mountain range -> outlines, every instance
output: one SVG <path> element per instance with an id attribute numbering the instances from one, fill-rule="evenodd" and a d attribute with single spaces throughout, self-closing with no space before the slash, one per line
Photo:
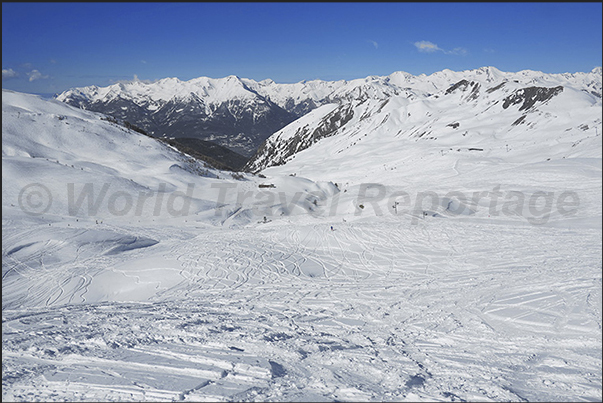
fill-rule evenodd
<path id="1" fill-rule="evenodd" d="M 382 79 L 373 79 L 374 85 L 365 84 L 366 91 L 358 93 L 358 97 L 348 97 L 346 101 L 326 104 L 312 111 L 269 137 L 247 164 L 246 169 L 253 172 L 259 172 L 271 166 L 281 165 L 296 158 L 299 153 L 309 148 L 308 153 L 316 152 L 315 144 L 320 143 L 330 158 L 348 159 L 351 154 L 358 155 L 360 143 L 382 144 L 386 141 L 395 141 L 396 148 L 407 140 L 425 142 L 440 148 L 441 153 L 460 148 L 490 150 L 498 147 L 523 146 L 523 142 L 543 135 L 543 139 L 569 139 L 571 130 L 596 133 L 595 127 L 601 125 L 601 68 L 588 73 L 549 75 L 535 72 L 503 73 L 490 67 L 461 73 L 446 71 L 422 78 L 406 77 L 408 86 L 397 94 L 387 96 L 381 93 L 365 96 L 369 89 L 382 88 L 383 82 L 392 82 Z M 328 137 L 334 137 L 332 142 L 320 141 Z M 372 154 L 371 149 L 362 149 L 366 153 Z M 541 154 L 549 151 L 541 147 Z"/>
<path id="2" fill-rule="evenodd" d="M 561 87 L 582 92 L 594 99 L 601 99 L 601 67 L 596 68 L 587 73 L 548 74 L 527 70 L 515 73 L 502 72 L 494 67 L 485 67 L 477 69 L 459 72 L 445 70 L 428 75 L 423 74 L 416 76 L 403 72 L 396 72 L 388 76 L 370 76 L 363 79 L 331 81 L 316 80 L 287 84 L 278 84 L 271 80 L 258 81 L 233 76 L 217 79 L 202 77 L 186 81 L 175 78 L 167 78 L 149 83 L 138 80 L 102 87 L 92 86 L 72 89 L 59 94 L 56 99 L 81 108 L 106 114 L 136 124 L 152 136 L 164 138 L 194 138 L 219 144 L 250 159 L 245 169 L 256 170 L 282 162 L 288 157 L 322 138 L 333 135 L 342 130 L 355 131 L 350 127 L 371 116 L 378 119 L 395 114 L 391 108 L 410 108 L 403 120 L 399 118 L 399 130 L 415 133 L 419 127 L 434 127 L 433 119 L 441 119 L 441 107 L 452 115 L 456 113 L 449 108 L 471 107 L 475 116 L 482 117 L 510 109 L 516 112 L 508 115 L 507 127 L 522 118 L 517 124 L 527 124 L 526 118 L 536 107 L 564 90 L 548 90 Z M 311 115 L 318 120 L 306 128 L 306 134 L 302 133 L 296 120 L 325 105 L 331 105 Z M 283 140 L 292 129 L 298 131 L 295 139 L 284 145 Z M 410 116 L 410 109 L 426 108 L 425 114 Z M 491 108 L 493 103 L 501 103 L 495 108 Z M 446 103 L 454 98 L 453 104 Z"/>

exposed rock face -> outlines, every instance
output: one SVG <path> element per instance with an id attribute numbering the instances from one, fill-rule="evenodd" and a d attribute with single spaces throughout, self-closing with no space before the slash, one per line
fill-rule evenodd
<path id="1" fill-rule="evenodd" d="M 529 87 L 517 90 L 511 95 L 505 98 L 502 106 L 505 110 L 510 106 L 522 103 L 518 111 L 524 111 L 534 106 L 538 102 L 546 102 L 563 91 L 563 86 L 558 86 L 550 88 L 542 87 Z"/>
<path id="2" fill-rule="evenodd" d="M 445 94 L 450 94 L 460 88 L 460 89 L 464 91 L 470 84 L 468 80 L 463 79 L 450 87 L 450 88 L 446 90 Z"/>
<path id="3" fill-rule="evenodd" d="M 477 99 L 479 96 L 480 87 L 480 83 L 474 81 L 468 82 L 470 81 L 464 79 L 449 87 L 445 92 L 446 96 L 447 95 L 451 94 L 458 90 L 464 92 L 470 89 L 470 93 L 466 96 L 465 101 L 471 101 Z"/>
<path id="4" fill-rule="evenodd" d="M 323 138 L 329 137 L 335 134 L 337 130 L 350 121 L 354 115 L 354 109 L 352 104 L 344 104 L 336 108 L 325 116 L 315 125 L 307 125 L 299 128 L 295 131 L 294 135 L 284 138 L 279 137 L 277 133 L 270 139 L 265 142 L 245 166 L 244 170 L 252 172 L 256 172 L 269 165 L 281 165 L 285 163 L 288 158 L 299 152 L 308 148 Z"/>
<path id="5" fill-rule="evenodd" d="M 507 83 L 503 82 L 502 83 L 494 87 L 490 88 L 486 90 L 486 93 L 491 93 L 502 88 L 502 87 Z"/>

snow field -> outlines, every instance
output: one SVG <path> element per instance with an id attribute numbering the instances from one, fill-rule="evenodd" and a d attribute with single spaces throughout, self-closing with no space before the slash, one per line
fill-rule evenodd
<path id="1" fill-rule="evenodd" d="M 455 400 L 550 400 L 599 399 L 601 387 L 597 355 L 600 350 L 601 279 L 599 254 L 593 248 L 576 263 L 574 251 L 600 241 L 598 230 L 575 231 L 526 225 L 498 226 L 427 221 L 414 226 L 384 220 L 335 224 L 335 232 L 324 225 L 267 224 L 254 229 L 218 231 L 114 255 L 106 263 L 111 271 L 140 279 L 137 283 L 113 281 L 111 291 L 123 290 L 114 303 L 109 294 L 95 302 L 91 297 L 107 286 L 101 276 L 93 277 L 84 296 L 92 299 L 86 303 L 37 308 L 4 310 L 4 350 L 5 376 L 11 374 L 10 398 L 104 400 L 205 400 Z M 149 289 L 141 272 L 156 271 L 152 278 L 159 283 L 152 298 L 143 292 Z M 69 277 L 68 269 L 55 269 L 54 278 Z M 181 271 L 177 285 L 169 274 L 177 267 Z M 88 264 L 99 266 L 93 257 Z"/>

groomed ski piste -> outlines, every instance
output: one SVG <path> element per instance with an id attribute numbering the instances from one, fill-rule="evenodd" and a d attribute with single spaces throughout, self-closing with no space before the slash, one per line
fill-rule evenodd
<path id="1" fill-rule="evenodd" d="M 486 134 L 478 145 L 473 137 L 450 132 L 435 133 L 437 140 L 398 137 L 399 129 L 373 127 L 370 132 L 330 137 L 299 153 L 284 165 L 267 168 L 259 175 L 230 173 L 211 169 L 146 136 L 127 129 L 96 114 L 30 95 L 3 90 L 2 114 L 3 401 L 601 401 L 601 389 L 601 243 L 601 101 L 577 97 L 571 102 L 582 102 L 569 113 L 551 101 L 549 115 L 543 113 L 532 130 L 520 126 L 504 132 L 497 121 L 477 121 L 474 128 Z"/>

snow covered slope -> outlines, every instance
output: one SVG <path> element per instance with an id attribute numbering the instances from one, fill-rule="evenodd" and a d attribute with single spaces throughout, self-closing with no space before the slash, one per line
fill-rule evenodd
<path id="1" fill-rule="evenodd" d="M 258 219 L 254 209 L 255 199 L 239 202 L 236 193 L 220 196 L 223 186 L 239 186 L 241 190 L 258 189 L 259 178 L 213 169 L 153 138 L 128 129 L 113 122 L 104 115 L 75 108 L 60 102 L 43 100 L 36 96 L 3 90 L 2 150 L 3 260 L 3 307 L 47 305 L 77 301 L 103 300 L 113 293 L 121 293 L 119 286 L 104 295 L 95 288 L 105 289 L 105 281 L 94 278 L 106 264 L 102 263 L 90 273 L 80 266 L 83 259 L 117 255 L 158 244 L 162 238 L 146 228 L 156 225 L 181 225 L 189 221 L 194 225 L 222 225 L 228 218 L 228 225 L 242 225 Z M 312 192 L 329 186 L 315 184 L 302 178 L 288 177 L 276 182 L 293 191 Z M 296 205 L 282 213 L 286 215 L 306 212 L 305 207 Z M 124 229 L 125 224 L 145 227 L 143 234 Z M 53 286 L 48 286 L 51 279 L 58 281 L 60 292 Z M 57 277 L 57 270 L 64 272 L 66 278 Z"/>
<path id="2" fill-rule="evenodd" d="M 218 175 L 218 171 L 207 168 L 204 164 L 182 154 L 155 139 L 125 128 L 113 122 L 103 115 L 78 109 L 57 101 L 46 101 L 35 96 L 3 90 L 3 137 L 2 142 L 3 164 L 3 205 L 15 202 L 24 187 L 34 182 L 44 186 L 45 190 L 38 189 L 33 196 L 42 198 L 46 189 L 53 197 L 47 206 L 34 207 L 43 200 L 31 200 L 32 213 L 39 216 L 42 212 L 48 216 L 65 214 L 68 210 L 67 184 L 82 185 L 90 183 L 99 188 L 92 189 L 99 194 L 104 184 L 110 184 L 110 191 L 137 192 L 156 188 L 162 183 L 168 192 L 184 186 L 191 181 L 201 181 Z M 111 205 L 126 213 L 125 197 L 112 203 L 100 203 L 97 216 L 112 216 L 108 210 Z M 150 203 L 141 204 L 139 215 L 146 216 L 153 207 Z M 90 211 L 86 211 L 81 214 L 86 217 Z M 80 190 L 74 188 L 76 195 Z"/>

